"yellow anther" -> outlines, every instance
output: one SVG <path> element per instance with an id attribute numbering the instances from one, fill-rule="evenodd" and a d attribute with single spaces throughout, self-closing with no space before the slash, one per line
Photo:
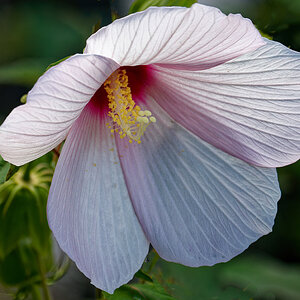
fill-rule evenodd
<path id="1" fill-rule="evenodd" d="M 131 144 L 134 140 L 139 144 L 142 136 L 150 123 L 155 123 L 156 119 L 149 110 L 143 110 L 136 104 L 132 98 L 131 90 L 128 84 L 128 77 L 126 74 L 126 70 L 117 70 L 104 82 L 104 88 L 106 91 L 109 102 L 108 106 L 110 110 L 108 113 L 114 123 L 112 127 L 110 123 L 105 125 L 109 128 L 113 128 L 110 132 L 118 132 L 121 139 L 127 136 Z"/>
<path id="2" fill-rule="evenodd" d="M 156 118 L 152 116 L 149 118 L 152 123 L 155 123 L 156 122 Z"/>
<path id="3" fill-rule="evenodd" d="M 148 117 L 152 115 L 152 114 L 149 110 L 145 110 L 144 113 L 144 115 Z"/>
<path id="4" fill-rule="evenodd" d="M 149 119 L 146 117 L 142 117 L 141 120 L 142 118 L 142 123 L 148 124 L 149 123 Z"/>

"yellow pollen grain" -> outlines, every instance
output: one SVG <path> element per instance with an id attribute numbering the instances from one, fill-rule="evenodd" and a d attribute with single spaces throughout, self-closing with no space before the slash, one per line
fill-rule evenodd
<path id="1" fill-rule="evenodd" d="M 106 122 L 106 126 L 110 129 L 111 133 L 115 132 L 119 133 L 119 137 L 123 140 L 126 136 L 131 144 L 135 140 L 139 145 L 141 142 L 141 138 L 149 124 L 156 122 L 156 119 L 149 110 L 143 110 L 133 101 L 131 90 L 128 84 L 128 77 L 125 69 L 114 71 L 114 73 L 104 82 L 104 88 L 106 91 L 109 102 L 108 106 L 109 110 L 108 114 L 112 120 L 112 124 Z"/>

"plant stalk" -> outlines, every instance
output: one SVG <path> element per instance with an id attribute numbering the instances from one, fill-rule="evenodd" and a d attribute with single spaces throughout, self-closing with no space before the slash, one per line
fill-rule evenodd
<path id="1" fill-rule="evenodd" d="M 42 300 L 42 298 L 39 287 L 35 285 L 32 285 L 31 294 L 33 300 Z"/>
<path id="2" fill-rule="evenodd" d="M 102 292 L 103 291 L 97 288 L 96 289 L 96 300 L 105 300 L 104 296 Z"/>
<path id="3" fill-rule="evenodd" d="M 43 291 L 44 297 L 45 300 L 51 300 L 51 298 L 47 284 L 46 279 L 45 271 L 44 266 L 41 260 L 40 255 L 41 254 L 37 253 L 37 258 L 39 270 L 41 278 L 41 286 Z"/>

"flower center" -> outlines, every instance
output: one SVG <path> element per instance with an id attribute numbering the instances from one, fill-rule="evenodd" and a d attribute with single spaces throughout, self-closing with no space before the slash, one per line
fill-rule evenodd
<path id="1" fill-rule="evenodd" d="M 155 123 L 156 119 L 149 110 L 143 110 L 133 101 L 131 90 L 128 84 L 128 77 L 124 69 L 119 69 L 112 74 L 104 83 L 104 89 L 106 90 L 109 103 L 109 110 L 108 114 L 111 118 L 113 122 L 112 126 L 110 123 L 105 124 L 111 129 L 111 132 L 118 132 L 121 139 L 127 136 L 131 144 L 134 141 L 141 143 L 141 138 L 150 123 Z"/>

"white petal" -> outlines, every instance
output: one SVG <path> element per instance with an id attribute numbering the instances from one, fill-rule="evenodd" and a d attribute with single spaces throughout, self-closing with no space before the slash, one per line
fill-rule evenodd
<path id="1" fill-rule="evenodd" d="M 91 109 L 90 103 L 73 126 L 67 138 L 57 165 L 51 187 L 48 203 L 48 215 L 49 225 L 61 248 L 74 260 L 78 267 L 91 281 L 97 287 L 110 293 L 116 288 L 129 281 L 141 266 L 148 251 L 148 243 L 135 214 L 127 191 L 115 146 L 114 140 L 100 115 L 99 111 Z"/>
<path id="2" fill-rule="evenodd" d="M 14 164 L 19 165 L 26 163 L 43 155 L 52 149 L 63 141 L 73 123 L 80 114 L 82 110 L 94 94 L 111 73 L 119 67 L 115 62 L 107 58 L 95 55 L 75 55 L 47 71 L 37 82 L 28 95 L 26 104 L 15 108 L 7 118 L 0 128 L 0 154 L 6 160 Z"/>
<path id="3" fill-rule="evenodd" d="M 192 266 L 210 265 L 228 260 L 240 253 L 261 236 L 270 232 L 273 224 L 277 208 L 276 204 L 280 196 L 280 192 L 275 169 L 254 167 L 217 149 L 196 137 L 170 119 L 158 106 L 148 102 L 147 106 L 157 118 L 157 123 L 148 127 L 140 145 L 126 145 L 126 141 L 118 139 L 117 144 L 121 158 L 121 162 L 135 210 L 146 234 L 151 243 L 161 257 L 168 260 Z"/>
<path id="4" fill-rule="evenodd" d="M 300 155 L 300 54 L 287 48 L 279 43 L 268 41 L 266 45 L 253 52 L 209 70 L 196 72 L 182 71 L 175 72 L 168 68 L 155 67 L 156 86 L 152 90 L 152 94 L 156 101 L 179 123 L 206 141 L 236 157 L 255 165 L 269 167 L 277 167 L 289 164 L 299 159 Z"/>
<path id="5" fill-rule="evenodd" d="M 86 53 L 98 54 L 109 57 L 124 66 L 154 64 L 168 64 L 175 68 L 181 68 L 204 69 L 212 67 L 255 49 L 264 44 L 260 35 L 249 19 L 244 18 L 240 15 L 225 15 L 215 8 L 198 4 L 194 4 L 191 8 L 173 7 L 152 7 L 142 12 L 136 13 L 115 21 L 110 25 L 99 30 L 87 40 Z"/>

